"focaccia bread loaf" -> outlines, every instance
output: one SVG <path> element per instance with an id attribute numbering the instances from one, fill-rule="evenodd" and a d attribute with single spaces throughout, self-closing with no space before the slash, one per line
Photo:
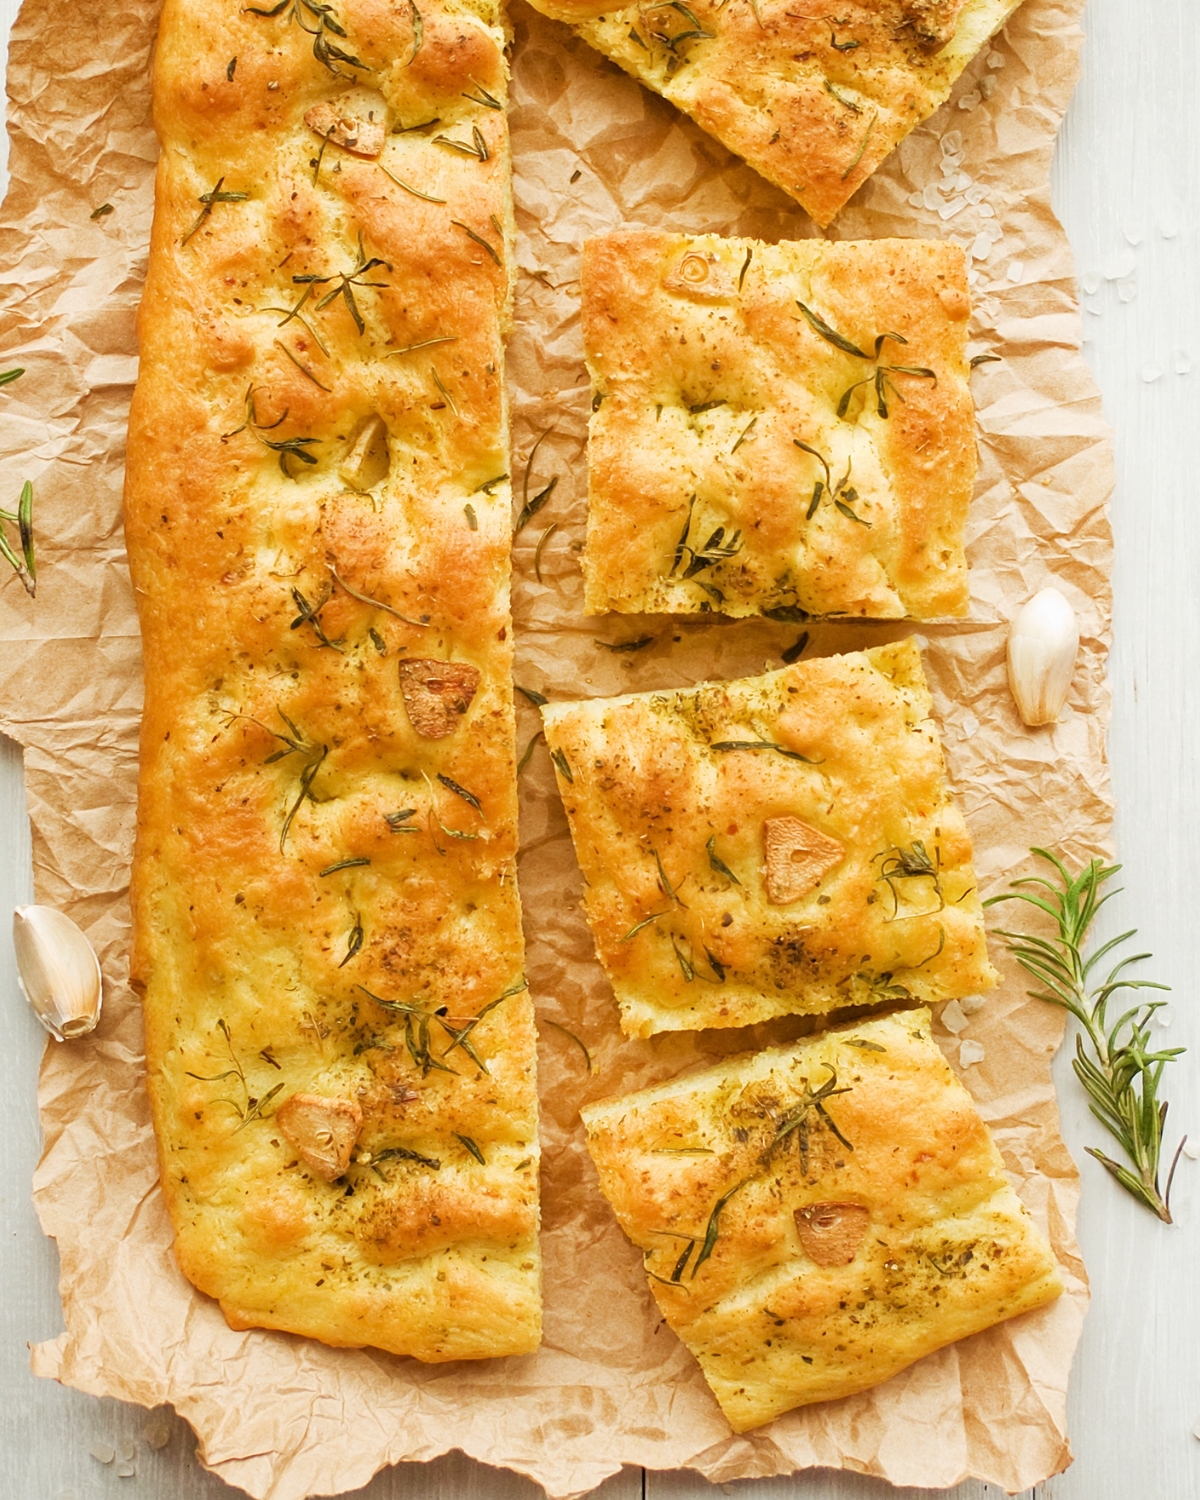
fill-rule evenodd
<path id="1" fill-rule="evenodd" d="M 963 533 L 977 465 L 966 349 L 969 302 L 964 252 L 951 243 L 895 239 L 834 243 L 811 241 L 777 244 L 646 232 L 595 237 L 585 244 L 582 270 L 584 343 L 594 387 L 588 451 L 589 505 L 585 574 L 588 611 L 754 614 L 931 619 L 966 615 L 969 599 Z"/>
<path id="2" fill-rule="evenodd" d="M 936 1349 L 1056 1299 L 1063 1287 L 1052 1253 L 1009 1183 L 998 1151 L 971 1098 L 930 1038 L 928 1010 L 920 1009 L 866 1021 L 788 1046 L 740 1057 L 624 1098 L 603 1100 L 582 1109 L 590 1151 L 620 1226 L 642 1251 L 652 1293 L 666 1321 L 691 1350 L 735 1431 L 745 1431 L 795 1407 L 846 1396 L 880 1383 Z"/>
<path id="3" fill-rule="evenodd" d="M 492 1 L 195 6 L 167 0 L 158 44 L 154 110 L 162 151 L 129 446 L 125 523 L 145 645 L 146 696 L 133 890 L 135 983 L 144 993 L 149 1081 L 164 1185 L 182 1271 L 240 1328 L 262 1326 L 441 1361 L 530 1351 L 540 1334 L 535 1053 L 515 880 L 516 802 L 508 598 L 511 522 L 502 338 L 509 320 L 511 216 L 503 17 Z"/>
<path id="4" fill-rule="evenodd" d="M 909 641 L 801 663 L 757 678 L 543 708 L 546 732 L 585 885 L 584 907 L 601 962 L 614 986 L 623 1028 L 628 1035 L 746 1025 L 777 1016 L 903 999 L 931 1002 L 973 994 L 997 983 L 988 956 L 968 830 L 949 787 L 918 649 Z"/>
<path id="5" fill-rule="evenodd" d="M 1018 7 L 1020 0 L 694 0 L 609 7 L 601 0 L 533 0 L 536 10 L 568 24 L 592 46 L 689 115 L 708 132 L 797 200 L 822 228 L 910 132 L 945 101 L 961 72 Z"/>

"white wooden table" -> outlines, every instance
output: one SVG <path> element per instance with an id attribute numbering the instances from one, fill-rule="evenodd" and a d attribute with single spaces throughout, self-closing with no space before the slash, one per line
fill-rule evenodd
<path id="1" fill-rule="evenodd" d="M 1181 1127 L 1200 1139 L 1200 1035 L 1189 980 L 1200 968 L 1200 938 L 1190 864 L 1200 848 L 1200 672 L 1191 653 L 1200 640 L 1200 66 L 1200 7 L 1195 0 L 1089 0 L 1083 82 L 1068 116 L 1055 163 L 1056 204 L 1074 244 L 1083 296 L 1085 352 L 1099 381 L 1117 446 L 1115 709 L 1110 746 L 1118 805 L 1117 835 L 1127 887 L 1107 931 L 1136 925 L 1156 955 L 1153 973 L 1176 989 L 1169 1039 L 1193 1050 L 1170 1070 L 1171 1141 Z M 1165 1230 L 1112 1186 L 1082 1148 L 1100 1141 L 1063 1054 L 1058 1068 L 1067 1140 L 1083 1166 L 1085 1188 L 1079 1232 L 1093 1282 L 1093 1301 L 1072 1378 L 1070 1405 L 1075 1465 L 1037 1490 L 1038 1500 L 1200 1500 L 1200 1442 L 1190 1431 L 1200 1418 L 1200 1164 L 1184 1159 L 1176 1180 L 1177 1227 Z M 40 1146 L 33 1085 L 43 1034 L 19 997 L 8 940 L 0 938 L 0 1081 L 4 1124 L 0 1134 L 0 1381 L 0 1498 L 15 1500 L 95 1500 L 112 1495 L 208 1500 L 237 1493 L 199 1467 L 187 1425 L 32 1379 L 25 1345 L 60 1332 L 56 1252 L 40 1232 L 30 1202 L 30 1180 Z M 626 1471 L 595 1492 L 605 1500 L 690 1500 L 724 1491 L 752 1500 L 863 1500 L 932 1494 L 820 1470 L 789 1479 L 713 1487 L 693 1476 Z M 431 1466 L 408 1465 L 384 1472 L 356 1495 L 371 1500 L 533 1500 L 541 1492 L 529 1482 L 451 1456 Z M 31 896 L 30 851 L 18 750 L 0 740 L 0 915 Z M 6 42 L 17 0 L 0 0 L 0 33 Z M 986 1485 L 965 1484 L 956 1500 L 998 1495 Z M 88 1452 L 95 1444 L 117 1450 L 106 1466 Z M 121 1478 L 117 1467 L 127 1453 L 136 1472 Z"/>

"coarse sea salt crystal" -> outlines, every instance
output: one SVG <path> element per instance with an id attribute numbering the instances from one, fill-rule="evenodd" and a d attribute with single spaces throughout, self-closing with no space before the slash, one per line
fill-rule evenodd
<path id="1" fill-rule="evenodd" d="M 1137 267 L 1137 259 L 1131 250 L 1126 250 L 1119 253 L 1110 258 L 1104 268 L 1103 273 L 1105 279 L 1109 281 L 1121 281 L 1133 275 Z"/>
<path id="2" fill-rule="evenodd" d="M 962 110 L 969 112 L 974 111 L 982 101 L 982 96 L 979 90 L 975 89 L 962 96 L 958 102 L 958 107 Z"/>
<path id="3" fill-rule="evenodd" d="M 960 734 L 963 739 L 970 739 L 978 730 L 981 721 L 968 709 L 962 716 L 959 724 Z"/>
<path id="4" fill-rule="evenodd" d="M 920 208 L 924 206 L 924 195 L 920 192 L 915 192 L 908 195 L 906 201 L 909 206 L 916 208 Z"/>
<path id="5" fill-rule="evenodd" d="M 993 240 L 985 233 L 981 232 L 975 238 L 970 247 L 970 254 L 974 260 L 985 260 L 991 252 Z"/>
<path id="6" fill-rule="evenodd" d="M 143 1439 L 152 1450 L 159 1450 L 166 1446 L 170 1439 L 171 1431 L 168 1421 L 163 1417 L 158 1417 L 151 1420 L 143 1430 Z"/>
<path id="7" fill-rule="evenodd" d="M 957 1000 L 952 1000 L 943 1007 L 940 1018 L 943 1026 L 952 1033 L 956 1035 L 965 1029 L 969 1023 L 968 1018 L 963 1012 Z"/>
<path id="8" fill-rule="evenodd" d="M 1143 383 L 1154 383 L 1162 377 L 1163 371 L 1160 366 L 1152 362 L 1148 362 L 1142 365 L 1140 373 Z"/>
<path id="9" fill-rule="evenodd" d="M 1025 266 L 1023 262 L 1019 260 L 1015 260 L 1009 263 L 1007 271 L 1008 281 L 1014 285 L 1018 284 L 1023 280 L 1025 273 Z"/>
<path id="10" fill-rule="evenodd" d="M 130 1478 L 135 1477 L 136 1471 L 135 1467 L 132 1463 L 126 1462 L 120 1465 L 116 1471 L 119 1477 L 126 1478 Z"/>
<path id="11" fill-rule="evenodd" d="M 1184 1143 L 1182 1149 L 1184 1156 L 1191 1160 L 1195 1160 L 1200 1158 L 1200 1140 L 1189 1138 Z"/>
<path id="12" fill-rule="evenodd" d="M 938 210 L 939 216 L 943 221 L 947 221 L 956 216 L 961 210 L 967 206 L 967 201 L 965 197 L 959 196 L 947 203 Z"/>
<path id="13" fill-rule="evenodd" d="M 928 183 L 925 188 L 923 194 L 923 202 L 925 209 L 936 210 L 942 206 L 942 197 L 938 185 L 934 183 Z"/>
<path id="14" fill-rule="evenodd" d="M 986 1055 L 986 1050 L 982 1044 L 971 1040 L 965 1040 L 960 1045 L 959 1059 L 962 1066 L 967 1067 L 974 1065 L 983 1061 Z"/>
<path id="15" fill-rule="evenodd" d="M 955 130 L 946 133 L 941 140 L 941 153 L 943 157 L 961 153 L 963 149 L 963 138 L 960 131 Z"/>
<path id="16" fill-rule="evenodd" d="M 1193 362 L 1189 352 L 1185 350 L 1176 350 L 1173 355 L 1173 368 L 1176 374 L 1184 375 L 1190 372 Z"/>
<path id="17" fill-rule="evenodd" d="M 987 1002 L 985 996 L 975 995 L 964 997 L 958 1002 L 966 1015 L 972 1015 L 981 1009 Z"/>
<path id="18" fill-rule="evenodd" d="M 995 211 L 991 204 L 984 203 L 980 203 L 980 216 L 986 219 L 995 217 Z M 968 203 L 972 201 L 970 193 L 966 195 Z"/>
<path id="19" fill-rule="evenodd" d="M 994 93 L 997 81 L 996 77 L 989 73 L 981 78 L 979 87 L 981 95 L 985 99 L 991 98 Z"/>
<path id="20" fill-rule="evenodd" d="M 997 51 L 992 51 L 988 56 L 986 60 L 986 65 L 995 70 L 1003 68 L 1006 64 L 1007 59 L 1004 54 Z"/>
<path id="21" fill-rule="evenodd" d="M 1131 280 L 1117 282 L 1118 300 L 1126 305 L 1136 299 L 1137 293 L 1136 283 Z"/>
<path id="22" fill-rule="evenodd" d="M 985 190 L 980 184 L 974 184 L 966 190 L 966 195 L 968 202 L 974 205 L 982 203 L 985 196 Z"/>
<path id="23" fill-rule="evenodd" d="M 1100 288 L 1102 284 L 1102 277 L 1095 273 L 1085 273 L 1080 279 L 1080 285 L 1085 294 L 1091 295 L 1095 294 Z"/>
<path id="24" fill-rule="evenodd" d="M 89 1450 L 90 1455 L 102 1464 L 107 1465 L 112 1463 L 116 1456 L 116 1449 L 110 1444 L 96 1441 Z"/>

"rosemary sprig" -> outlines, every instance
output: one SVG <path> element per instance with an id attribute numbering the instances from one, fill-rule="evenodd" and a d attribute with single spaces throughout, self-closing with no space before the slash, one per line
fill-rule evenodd
<path id="1" fill-rule="evenodd" d="M 1151 956 L 1144 953 L 1128 955 L 1116 962 L 1097 985 L 1092 978 L 1097 966 L 1136 933 L 1133 929 L 1104 942 L 1086 961 L 1083 955 L 1090 927 L 1101 908 L 1117 891 L 1102 889 L 1121 867 L 1105 865 L 1095 856 L 1074 875 L 1062 861 L 1045 849 L 1035 848 L 1030 852 L 1053 867 L 1054 877 L 1030 876 L 1011 882 L 1014 889 L 985 901 L 986 907 L 1017 899 L 1049 915 L 1058 930 L 1052 938 L 1001 930 L 1016 961 L 1043 987 L 1028 994 L 1068 1010 L 1080 1024 L 1072 1067 L 1089 1096 L 1091 1111 L 1117 1141 L 1133 1165 L 1133 1170 L 1092 1146 L 1085 1149 L 1135 1198 L 1165 1223 L 1172 1223 L 1168 1198 L 1185 1135 L 1173 1157 L 1165 1191 L 1160 1193 L 1158 1182 L 1162 1137 L 1169 1105 L 1157 1098 L 1164 1066 L 1186 1050 L 1181 1047 L 1151 1051 L 1149 1025 L 1154 1014 L 1166 1001 L 1137 1004 L 1111 1023 L 1106 1010 L 1117 992 L 1170 988 L 1152 981 L 1125 977 L 1129 967 Z M 1039 887 L 1036 892 L 1015 887 Z"/>
<path id="2" fill-rule="evenodd" d="M 366 258 L 361 232 L 358 237 L 358 261 L 349 272 L 325 276 L 310 274 L 293 275 L 292 283 L 307 286 L 306 293 L 289 316 L 294 315 L 316 287 L 336 283 L 315 306 L 315 311 L 321 311 L 339 297 L 343 299 L 360 336 L 365 333 L 365 324 L 354 295 L 354 286 L 384 288 L 389 283 L 362 279 L 370 270 L 381 266 L 390 272 L 393 266 L 378 257 Z"/>
<path id="3" fill-rule="evenodd" d="M 12 567 L 30 597 L 35 597 L 36 583 L 36 569 L 32 521 L 33 487 L 31 481 L 25 481 L 21 490 L 16 513 L 0 509 L 0 519 L 17 525 L 22 555 L 18 557 L 0 526 L 0 554 Z"/>
<path id="4" fill-rule="evenodd" d="M 877 414 L 884 420 L 889 416 L 888 392 L 903 403 L 904 398 L 891 376 L 901 374 L 937 381 L 936 373 L 928 367 L 914 367 L 881 363 L 882 346 L 888 339 L 906 346 L 908 341 L 904 336 L 893 331 L 886 331 L 877 335 L 874 341 L 874 354 L 869 353 L 841 334 L 804 303 L 797 301 L 797 305 L 814 332 L 844 353 L 874 363 L 875 368 L 872 374 L 854 383 L 843 392 L 837 408 L 837 417 L 845 418 L 854 393 L 862 387 L 874 384 Z"/>
<path id="5" fill-rule="evenodd" d="M 681 564 L 685 553 L 690 554 L 690 561 L 681 576 L 683 581 L 693 580 L 698 573 L 728 560 L 736 555 L 743 547 L 741 530 L 736 530 L 727 538 L 726 526 L 721 525 L 714 529 L 703 546 L 697 549 L 690 546 L 688 540 L 696 497 L 692 495 L 684 527 L 677 545 L 669 576 L 673 576 Z"/>
<path id="6" fill-rule="evenodd" d="M 845 473 L 835 484 L 832 480 L 829 462 L 817 449 L 798 439 L 793 439 L 793 445 L 817 459 L 824 472 L 824 479 L 815 480 L 812 496 L 806 514 L 806 520 L 810 520 L 815 516 L 823 497 L 827 496 L 838 511 L 849 519 L 870 529 L 873 524 L 860 517 L 851 507 L 859 498 L 857 490 L 849 485 L 851 464 L 849 460 Z"/>
<path id="7" fill-rule="evenodd" d="M 274 18 L 286 12 L 286 25 L 295 20 L 302 29 L 314 38 L 312 51 L 315 58 L 335 76 L 347 79 L 352 82 L 357 81 L 354 74 L 345 72 L 337 66 L 338 62 L 366 71 L 373 71 L 367 64 L 330 41 L 329 34 L 345 40 L 347 32 L 334 17 L 331 6 L 318 0 L 279 0 L 278 4 L 268 9 L 251 6 L 245 8 L 247 13 L 267 18 Z M 315 27 L 306 24 L 305 13 L 316 23 Z"/>
<path id="8" fill-rule="evenodd" d="M 518 515 L 514 530 L 514 538 L 548 502 L 557 486 L 559 476 L 554 475 L 544 487 L 531 497 L 529 493 L 534 460 L 541 445 L 555 429 L 549 427 L 541 433 L 533 445 L 526 461 L 522 485 L 522 508 Z"/>
<path id="9" fill-rule="evenodd" d="M 343 654 L 343 644 L 328 637 L 320 621 L 320 613 L 332 596 L 332 584 L 327 581 L 322 592 L 315 601 L 310 601 L 297 587 L 291 587 L 291 596 L 299 613 L 291 623 L 290 629 L 294 631 L 307 624 L 312 627 L 318 641 L 320 649 L 330 649 L 340 654 Z"/>
<path id="10" fill-rule="evenodd" d="M 201 212 L 181 242 L 181 246 L 186 245 L 204 223 L 217 203 L 236 203 L 248 201 L 248 194 L 240 192 L 231 192 L 223 191 L 224 176 L 222 175 L 211 190 L 207 193 L 200 195 L 197 201 L 203 205 Z"/>
<path id="11" fill-rule="evenodd" d="M 929 912 L 909 915 L 933 915 L 945 908 L 945 899 L 940 882 L 940 865 L 937 857 L 931 857 L 923 841 L 915 839 L 910 847 L 897 846 L 874 858 L 882 861 L 877 881 L 887 884 L 893 898 L 893 921 L 898 918 L 900 900 L 895 881 L 903 879 L 930 879 L 939 904 Z"/>
<path id="12" fill-rule="evenodd" d="M 222 1035 L 233 1067 L 214 1075 L 201 1075 L 188 1071 L 185 1075 L 198 1081 L 217 1082 L 233 1077 L 237 1077 L 244 1099 L 240 1104 L 236 1099 L 222 1098 L 212 1102 L 227 1104 L 237 1113 L 240 1122 L 233 1133 L 237 1133 L 255 1119 L 264 1118 L 263 1111 L 287 1085 L 283 1082 L 276 1084 L 260 1098 L 251 1096 L 243 1066 L 233 1045 L 230 1029 L 224 1019 L 218 1019 L 216 1024 Z M 275 1067 L 280 1065 L 272 1058 L 267 1058 Z"/>

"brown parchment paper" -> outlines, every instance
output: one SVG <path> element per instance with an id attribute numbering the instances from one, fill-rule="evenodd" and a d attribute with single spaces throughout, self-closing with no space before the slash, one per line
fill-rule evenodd
<path id="1" fill-rule="evenodd" d="M 195 1427 L 206 1464 L 253 1496 L 284 1500 L 357 1488 L 385 1463 L 433 1458 L 451 1446 L 534 1477 L 554 1497 L 583 1494 L 623 1464 L 693 1468 L 715 1480 L 779 1474 L 810 1465 L 841 1466 L 907 1485 L 948 1486 L 971 1474 L 1018 1491 L 1066 1465 L 1065 1388 L 1087 1296 L 1072 1229 L 1078 1179 L 1059 1135 L 1048 1064 L 1062 1034 L 1059 1013 L 1028 999 L 1014 974 L 961 1029 L 936 1032 L 992 1126 L 1023 1197 L 1052 1238 L 1069 1286 L 1059 1303 L 932 1355 L 871 1393 L 787 1415 L 757 1433 L 733 1437 L 684 1348 L 659 1324 L 638 1261 L 598 1195 L 576 1114 L 584 1100 L 648 1083 L 715 1054 L 794 1035 L 801 1025 L 624 1042 L 579 910 L 580 883 L 543 746 L 523 773 L 523 885 L 531 981 L 541 1014 L 587 1041 L 594 1072 L 569 1037 L 543 1026 L 545 1346 L 531 1358 L 432 1367 L 265 1332 L 234 1333 L 173 1265 L 142 1081 L 140 1013 L 124 982 L 141 663 L 119 515 L 125 420 L 137 362 L 133 319 L 146 260 L 155 144 L 148 117 L 154 0 L 26 0 L 12 36 L 9 77 L 12 184 L 0 218 L 0 349 L 28 373 L 0 396 L 0 443 L 11 507 L 22 477 L 35 481 L 40 584 L 31 602 L 12 576 L 0 582 L 0 726 L 24 745 L 38 900 L 66 908 L 93 937 L 106 970 L 105 1018 L 91 1040 L 47 1049 L 38 1088 L 46 1146 L 34 1186 L 41 1223 L 59 1244 L 65 1333 L 33 1351 L 36 1373 L 148 1406 L 169 1400 Z M 1072 256 L 1048 203 L 1051 145 L 1076 77 L 1082 0 L 1029 0 L 963 77 L 949 104 L 909 138 L 834 223 L 837 237 L 955 235 L 974 252 L 973 351 L 1003 356 L 974 375 L 982 466 L 969 528 L 974 596 L 969 621 L 921 631 L 951 772 L 971 827 L 986 895 L 1027 863 L 1030 844 L 1052 844 L 1076 859 L 1106 849 L 1111 814 L 1106 767 L 1110 450 L 1096 392 L 1080 356 Z M 802 211 L 682 117 L 554 24 L 515 0 L 513 126 L 521 263 L 510 364 L 517 478 L 536 434 L 554 428 L 537 455 L 533 483 L 561 476 L 550 503 L 516 540 L 517 680 L 553 697 L 610 694 L 774 668 L 799 629 L 760 621 L 583 620 L 578 556 L 584 526 L 586 393 L 574 281 L 583 236 L 626 225 L 790 238 L 814 233 Z M 1051 579 L 1075 602 L 1085 643 L 1068 716 L 1054 730 L 1024 731 L 1004 686 L 1005 622 L 1018 604 Z M 902 635 L 903 626 L 812 626 L 810 651 L 844 650 Z M 962 135 L 958 184 L 937 193 L 948 131 Z M 655 645 L 631 655 L 601 649 L 649 632 Z M 533 549 L 550 523 L 540 582 Z"/>

